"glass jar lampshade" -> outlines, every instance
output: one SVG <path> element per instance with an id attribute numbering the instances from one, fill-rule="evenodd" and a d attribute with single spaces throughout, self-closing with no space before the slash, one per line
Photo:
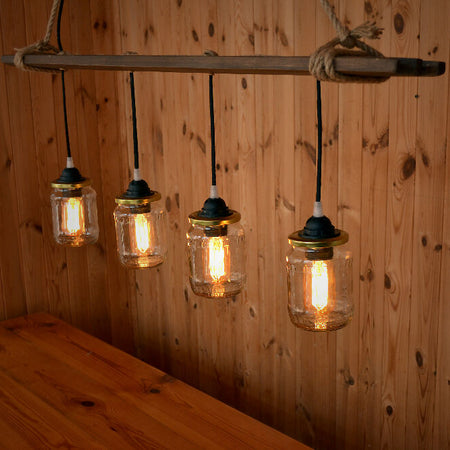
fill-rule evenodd
<path id="1" fill-rule="evenodd" d="M 286 264 L 288 279 L 288 310 L 290 318 L 293 324 L 300 328 L 311 331 L 332 331 L 342 328 L 351 320 L 353 313 L 352 286 L 352 257 L 350 252 L 341 247 L 348 241 L 348 234 L 344 231 L 335 229 L 326 216 L 316 217 L 312 216 L 308 221 L 304 229 L 291 234 L 289 238 L 290 248 L 286 257 Z"/>
<path id="2" fill-rule="evenodd" d="M 90 180 L 82 177 L 79 171 L 74 167 L 66 167 L 59 178 L 51 183 L 53 189 L 50 197 L 53 223 L 53 231 L 54 237 L 57 243 L 65 246 L 77 247 L 96 242 L 98 238 L 99 232 L 96 201 L 96 192 L 91 186 Z"/>
<path id="3" fill-rule="evenodd" d="M 116 207 L 114 213 L 118 251 L 120 262 L 128 268 L 148 268 L 157 266 L 163 263 L 167 253 L 165 235 L 165 214 L 163 209 L 157 202 L 161 197 L 160 193 L 150 190 L 144 180 L 133 180 L 124 194 L 116 198 Z"/>
<path id="4" fill-rule="evenodd" d="M 205 203 L 202 210 L 193 213 L 189 216 L 190 228 L 187 233 L 187 247 L 190 272 L 190 282 L 193 292 L 197 295 L 210 298 L 223 298 L 237 295 L 242 289 L 245 283 L 245 237 L 243 228 L 239 222 L 241 217 L 239 213 L 229 209 L 221 198 L 208 198 Z"/>

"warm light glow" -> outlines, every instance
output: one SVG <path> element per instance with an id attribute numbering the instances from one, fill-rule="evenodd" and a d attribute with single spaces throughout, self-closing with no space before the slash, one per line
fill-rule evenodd
<path id="1" fill-rule="evenodd" d="M 82 197 L 72 197 L 64 199 L 62 206 L 62 219 L 61 228 L 65 235 L 76 236 L 82 235 L 85 232 L 84 206 Z"/>
<path id="2" fill-rule="evenodd" d="M 143 254 L 147 253 L 150 247 L 150 225 L 148 220 L 146 216 L 142 214 L 136 214 L 134 217 L 134 228 L 136 248 L 137 252 Z"/>
<path id="3" fill-rule="evenodd" d="M 229 257 L 228 244 L 225 243 L 223 237 L 210 237 L 208 243 L 208 266 L 209 274 L 214 282 L 220 282 L 225 280 L 228 275 L 230 263 Z"/>
<path id="4" fill-rule="evenodd" d="M 327 307 L 328 303 L 328 287 L 329 283 L 328 276 L 328 269 L 325 261 L 318 261 L 314 261 L 311 271 L 311 302 L 314 307 L 319 311 L 320 311 Z"/>
<path id="5" fill-rule="evenodd" d="M 316 330 L 327 329 L 327 325 L 330 318 L 330 313 L 333 312 L 335 304 L 335 276 L 333 266 L 328 263 L 332 260 L 317 260 L 312 262 L 308 272 L 304 275 L 304 284 L 305 308 L 315 314 L 314 325 Z"/>

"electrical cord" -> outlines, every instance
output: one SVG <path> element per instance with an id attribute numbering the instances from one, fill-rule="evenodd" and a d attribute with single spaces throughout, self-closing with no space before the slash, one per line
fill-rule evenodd
<path id="1" fill-rule="evenodd" d="M 316 185 L 316 202 L 321 202 L 321 190 L 322 168 L 322 135 L 323 131 L 322 122 L 322 116 L 321 93 L 321 84 L 319 80 L 316 80 L 317 104 L 317 111 L 318 133 L 317 158 Z"/>
<path id="2" fill-rule="evenodd" d="M 63 104 L 64 118 L 65 132 L 67 152 L 67 157 L 71 159 L 71 151 L 69 133 L 67 113 L 66 99 L 65 80 L 65 74 L 64 70 L 61 70 L 62 90 Z M 64 4 L 64 0 L 61 0 L 59 7 L 57 21 L 57 36 L 58 50 L 63 53 L 63 49 L 60 35 L 61 22 L 61 18 Z"/>
<path id="3" fill-rule="evenodd" d="M 209 95 L 210 117 L 211 141 L 211 168 L 212 182 L 212 186 L 216 186 L 216 158 L 215 139 L 214 108 L 213 85 L 213 74 L 209 74 Z"/>
<path id="4" fill-rule="evenodd" d="M 139 153 L 138 146 L 137 123 L 136 109 L 135 96 L 135 92 L 134 73 L 130 71 L 130 87 L 131 95 L 132 113 L 133 135 L 134 157 L 134 167 L 137 171 L 139 168 Z"/>

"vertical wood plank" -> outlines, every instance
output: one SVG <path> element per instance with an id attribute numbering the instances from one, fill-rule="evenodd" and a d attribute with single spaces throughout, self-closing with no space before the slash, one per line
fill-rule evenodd
<path id="1" fill-rule="evenodd" d="M 337 436 L 336 448 L 357 446 L 359 438 L 359 431 L 357 425 L 359 412 L 355 406 L 358 396 L 357 386 L 359 357 L 358 352 L 359 332 L 358 328 L 359 318 L 360 291 L 358 282 L 360 261 L 361 193 L 360 189 L 362 181 L 361 175 L 362 163 L 361 149 L 362 137 L 362 86 L 355 84 L 345 84 L 339 86 L 339 144 L 338 167 L 338 226 L 349 233 L 350 237 L 348 248 L 353 253 L 353 284 L 354 312 L 352 324 L 337 333 L 337 394 L 336 425 L 338 430 L 342 430 Z M 341 18 L 349 27 L 353 28 L 364 21 L 363 4 L 345 0 L 339 2 L 337 9 Z"/>
<path id="2" fill-rule="evenodd" d="M 273 423 L 275 415 L 276 389 L 276 380 L 274 375 L 276 370 L 276 328 L 274 319 L 277 306 L 276 272 L 274 268 L 274 262 L 276 258 L 276 252 L 274 236 L 275 224 L 275 193 L 274 164 L 275 152 L 273 140 L 273 132 L 274 112 L 272 107 L 274 99 L 274 76 L 269 76 L 255 77 L 255 108 L 258 113 L 256 117 L 256 134 L 257 148 L 256 153 L 257 163 L 257 191 L 258 249 L 258 276 L 260 303 L 265 306 L 260 313 L 259 351 L 260 357 L 259 390 L 258 394 L 260 407 L 259 416 L 265 423 Z M 253 37 L 249 37 L 255 43 L 255 54 L 274 54 L 273 36 L 274 32 L 272 18 L 272 1 L 265 0 L 254 3 L 254 18 L 255 24 Z"/>
<path id="3" fill-rule="evenodd" d="M 91 178 L 93 187 L 96 191 L 99 226 L 100 233 L 97 243 L 85 247 L 82 252 L 72 252 L 75 259 L 69 268 L 72 280 L 72 288 L 76 292 L 81 280 L 75 271 L 75 267 L 83 265 L 86 294 L 75 297 L 76 307 L 79 312 L 77 323 L 92 334 L 109 341 L 111 337 L 111 329 L 108 300 L 104 294 L 107 290 L 107 270 L 105 252 L 105 227 L 103 213 L 104 209 L 100 154 L 97 134 L 98 130 L 98 116 L 95 83 L 95 73 L 86 71 L 73 71 L 74 103 L 69 107 L 75 119 L 75 127 L 70 134 L 74 136 L 77 145 L 74 149 L 77 164 L 84 175 Z M 93 44 L 92 32 L 95 24 L 92 20 L 90 6 L 87 0 L 80 4 L 68 3 L 65 12 L 67 20 L 71 23 L 78 23 L 76 27 L 70 25 L 70 33 L 71 51 L 84 54 L 91 51 Z"/>
<path id="4" fill-rule="evenodd" d="M 416 135 L 416 177 L 415 182 L 412 277 L 410 333 L 408 353 L 408 391 L 406 413 L 406 446 L 410 448 L 431 448 L 433 444 L 433 429 L 436 419 L 434 415 L 435 409 L 437 372 L 440 368 L 437 360 L 440 302 L 446 299 L 440 297 L 440 277 L 449 275 L 441 272 L 443 217 L 446 151 L 447 147 L 446 118 L 442 112 L 447 111 L 448 93 L 448 74 L 431 83 L 418 79 L 417 103 L 418 109 Z M 440 41 L 440 37 L 448 27 L 448 19 L 450 12 L 448 2 L 438 9 L 429 3 L 421 1 L 420 15 L 420 32 L 419 57 L 445 58 L 449 51 L 449 40 Z"/>
<path id="5" fill-rule="evenodd" d="M 408 336 L 410 328 L 410 311 L 413 226 L 415 177 L 414 172 L 416 163 L 415 140 L 415 131 L 417 120 L 417 102 L 414 96 L 417 92 L 417 80 L 413 79 L 389 80 L 392 96 L 390 103 L 389 122 L 388 200 L 386 224 L 385 289 L 384 306 L 383 343 L 382 402 L 383 412 L 381 430 L 381 446 L 403 448 L 405 444 L 407 389 L 406 375 L 408 363 Z M 418 47 L 417 40 L 419 20 L 419 1 L 400 2 L 392 2 L 392 13 L 391 20 L 394 26 L 391 41 L 391 54 L 408 57 L 417 56 Z"/>
<path id="6" fill-rule="evenodd" d="M 131 353 L 134 349 L 135 338 L 131 310 L 132 303 L 135 297 L 130 297 L 128 286 L 131 274 L 120 264 L 116 251 L 116 240 L 114 224 L 112 216 L 115 205 L 115 197 L 125 189 L 129 181 L 129 174 L 127 162 L 126 143 L 121 132 L 121 116 L 117 108 L 118 104 L 119 86 L 122 81 L 122 77 L 114 73 L 101 74 L 95 72 L 96 102 L 96 108 L 98 112 L 98 140 L 102 173 L 103 209 L 99 214 L 103 214 L 105 241 L 105 252 L 108 270 L 107 280 L 112 339 L 112 343 L 116 346 Z M 97 2 L 91 2 L 91 21 L 93 41 L 92 51 L 100 53 L 118 53 L 122 51 L 118 30 L 121 30 L 118 12 L 118 1 L 108 5 Z"/>
<path id="7" fill-rule="evenodd" d="M 187 148 L 190 158 L 192 193 L 192 199 L 182 196 L 186 204 L 186 215 L 201 208 L 208 195 L 211 181 L 210 172 L 210 141 L 208 105 L 208 76 L 199 74 L 191 74 L 188 79 L 188 108 L 186 120 L 186 136 L 189 140 Z M 215 361 L 213 357 L 213 353 L 216 342 L 215 327 L 216 316 L 211 314 L 214 300 L 210 301 L 200 298 L 193 293 L 188 280 L 188 273 L 186 273 L 184 288 L 185 299 L 197 318 L 197 345 L 198 385 L 208 393 L 217 393 L 217 379 L 214 367 Z M 217 15 L 217 6 L 215 1 L 195 1 L 180 5 L 190 13 L 186 14 L 185 31 L 185 47 L 189 54 L 201 54 L 207 49 L 218 52 L 219 27 Z M 190 228 L 185 215 L 184 224 L 186 231 Z M 217 96 L 215 109 L 217 112 Z M 218 88 L 216 79 L 216 93 Z M 214 24 L 212 29 L 209 24 Z M 189 158 L 185 163 L 189 164 Z M 187 246 L 184 241 L 183 247 Z"/>
<path id="8" fill-rule="evenodd" d="M 448 275 L 450 272 L 450 159 L 449 155 L 450 129 L 450 102 L 447 101 L 447 133 L 445 181 L 444 194 L 443 223 L 442 250 L 440 286 L 440 302 L 438 332 L 437 357 L 436 400 L 435 404 L 433 434 L 433 448 L 443 448 L 450 447 L 450 411 L 449 405 L 450 403 L 450 353 L 448 350 L 448 343 L 450 340 L 450 329 L 446 323 L 449 316 L 450 318 L 450 302 L 448 301 L 450 289 L 450 278 Z"/>
<path id="9" fill-rule="evenodd" d="M 38 174 L 34 164 L 36 160 L 36 144 L 34 136 L 34 128 L 29 75 L 11 68 L 5 68 L 5 80 L 8 93 L 9 122 L 11 141 L 12 162 L 11 166 L 17 180 L 16 185 L 18 208 L 18 226 L 20 247 L 15 250 L 20 252 L 24 287 L 28 312 L 49 309 L 44 280 L 44 272 L 43 243 Z M 3 47 L 9 49 L 14 46 L 21 46 L 26 44 L 25 14 L 22 3 L 14 4 L 5 1 L 2 5 L 1 23 L 3 42 Z"/>
<path id="10" fill-rule="evenodd" d="M 53 237 L 50 201 L 50 181 L 56 179 L 64 166 L 64 158 L 58 157 L 65 154 L 65 140 L 62 136 L 63 132 L 62 107 L 56 110 L 62 112 L 57 124 L 55 114 L 55 100 L 61 105 L 61 83 L 59 75 L 38 74 L 30 78 L 33 119 L 35 124 L 34 131 L 37 153 L 36 163 L 39 182 L 39 190 L 42 207 L 42 229 L 44 241 L 44 254 L 46 283 L 49 308 L 52 313 L 67 320 L 72 320 L 70 302 L 64 300 L 69 299 L 69 281 L 66 249 L 56 244 Z M 34 2 L 28 10 L 25 16 L 27 32 L 27 42 L 33 42 L 41 38 L 42 25 L 47 19 L 49 11 L 43 6 L 42 2 Z M 56 96 L 53 89 L 59 89 Z"/>
<path id="11" fill-rule="evenodd" d="M 236 328 L 236 349 L 239 353 L 237 363 L 234 369 L 234 381 L 237 391 L 236 406 L 250 415 L 255 415 L 258 403 L 252 394 L 258 390 L 259 354 L 259 318 L 263 305 L 259 302 L 257 272 L 253 269 L 258 265 L 257 213 L 256 138 L 256 116 L 255 101 L 256 87 L 255 76 L 247 75 L 241 77 L 234 77 L 236 85 L 237 97 L 236 113 L 238 126 L 238 163 L 233 169 L 238 173 L 238 179 L 240 203 L 239 207 L 242 217 L 241 222 L 246 234 L 246 267 L 247 281 L 246 286 L 239 300 L 240 304 L 237 309 Z M 235 14 L 235 28 L 236 54 L 245 55 L 254 54 L 254 1 L 235 0 L 234 6 Z"/>
<path id="12" fill-rule="evenodd" d="M 290 232 L 302 228 L 306 220 L 310 217 L 315 196 L 316 144 L 316 116 L 315 112 L 316 98 L 316 80 L 312 77 L 302 78 L 294 77 L 294 96 L 295 170 L 294 189 L 295 223 L 293 228 Z M 311 447 L 317 443 L 316 437 L 325 435 L 319 420 L 322 403 L 318 398 L 317 392 L 322 393 L 325 389 L 316 390 L 315 384 L 324 381 L 318 375 L 315 359 L 316 352 L 308 351 L 324 340 L 314 334 L 298 330 L 296 334 L 296 351 L 297 365 L 296 369 L 297 379 L 301 381 L 296 383 L 296 437 Z M 296 1 L 295 6 L 295 54 L 305 53 L 310 54 L 316 49 L 316 28 L 321 12 L 314 1 L 304 5 Z M 287 313 L 287 299 L 283 299 L 285 308 Z M 325 155 L 324 166 L 327 162 L 327 155 Z M 330 404 L 329 410 L 333 410 Z"/>
<path id="13" fill-rule="evenodd" d="M 274 377 L 277 385 L 277 395 L 275 401 L 276 414 L 274 425 L 288 433 L 293 434 L 295 430 L 295 422 L 293 414 L 295 410 L 295 402 L 294 387 L 296 382 L 295 361 L 295 337 L 296 329 L 290 322 L 286 309 L 286 303 L 279 299 L 287 300 L 287 292 L 286 275 L 283 265 L 285 261 L 286 247 L 286 236 L 290 234 L 294 228 L 294 216 L 295 212 L 294 197 L 294 158 L 295 144 L 293 119 L 294 115 L 294 80 L 292 76 L 283 77 L 275 76 L 274 81 L 273 108 L 275 117 L 273 135 L 274 148 L 277 155 L 274 159 L 275 194 L 275 209 L 276 219 L 274 233 L 275 257 L 273 261 L 274 267 L 275 282 L 278 287 L 275 302 L 276 339 L 273 346 L 276 353 L 276 361 Z M 290 56 L 294 54 L 294 17 L 292 13 L 294 6 L 294 1 L 275 1 L 273 5 L 274 52 L 281 55 Z"/>
<path id="14" fill-rule="evenodd" d="M 23 278 L 23 266 L 21 262 L 21 252 L 17 250 L 21 248 L 19 229 L 18 204 L 13 154 L 13 147 L 10 126 L 10 118 L 9 103 L 13 93 L 7 89 L 6 74 L 7 69 L 4 64 L 0 68 L 0 189 L 0 210 L 9 212 L 0 214 L 0 235 L 9 237 L 2 242 L 0 254 L 0 261 L 2 281 L 2 302 L 1 319 L 20 315 L 26 313 L 26 296 Z M 1 29 L 0 36 L 0 47 L 4 53 L 10 51 L 3 35 L 6 30 L 0 20 Z"/>
<path id="15" fill-rule="evenodd" d="M 383 304 L 380 300 L 384 297 L 385 285 L 385 258 L 387 186 L 389 143 L 389 107 L 390 83 L 386 82 L 379 85 L 365 85 L 363 89 L 363 130 L 361 147 L 362 155 L 361 218 L 361 240 L 359 278 L 354 282 L 360 284 L 360 312 L 358 328 L 360 332 L 358 382 L 358 446 L 366 448 L 380 448 L 380 434 L 381 420 L 386 411 L 382 403 L 381 394 L 383 324 Z M 384 28 L 383 39 L 376 43 L 376 48 L 384 54 L 389 54 L 389 45 L 391 29 L 391 7 L 389 1 L 373 1 L 365 3 L 365 20 L 377 20 L 377 25 Z"/>

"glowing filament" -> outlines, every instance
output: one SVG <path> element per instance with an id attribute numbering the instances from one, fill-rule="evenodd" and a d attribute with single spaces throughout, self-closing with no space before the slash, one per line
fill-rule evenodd
<path id="1" fill-rule="evenodd" d="M 208 244 L 208 265 L 209 273 L 211 277 L 214 282 L 218 282 L 223 281 L 227 274 L 229 270 L 229 257 L 228 246 L 224 244 L 224 239 L 221 237 L 210 237 Z"/>
<path id="2" fill-rule="evenodd" d="M 328 305 L 328 288 L 329 284 L 328 273 L 328 267 L 324 261 L 315 261 L 311 269 L 311 302 L 314 307 L 319 311 L 325 309 Z"/>
<path id="3" fill-rule="evenodd" d="M 150 225 L 146 217 L 142 214 L 136 214 L 134 218 L 134 227 L 136 247 L 138 252 L 143 254 L 147 253 L 150 247 Z"/>
<path id="4" fill-rule="evenodd" d="M 66 235 L 75 236 L 82 235 L 85 231 L 84 208 L 82 197 L 72 197 L 64 200 L 62 208 L 62 223 L 61 227 Z"/>

